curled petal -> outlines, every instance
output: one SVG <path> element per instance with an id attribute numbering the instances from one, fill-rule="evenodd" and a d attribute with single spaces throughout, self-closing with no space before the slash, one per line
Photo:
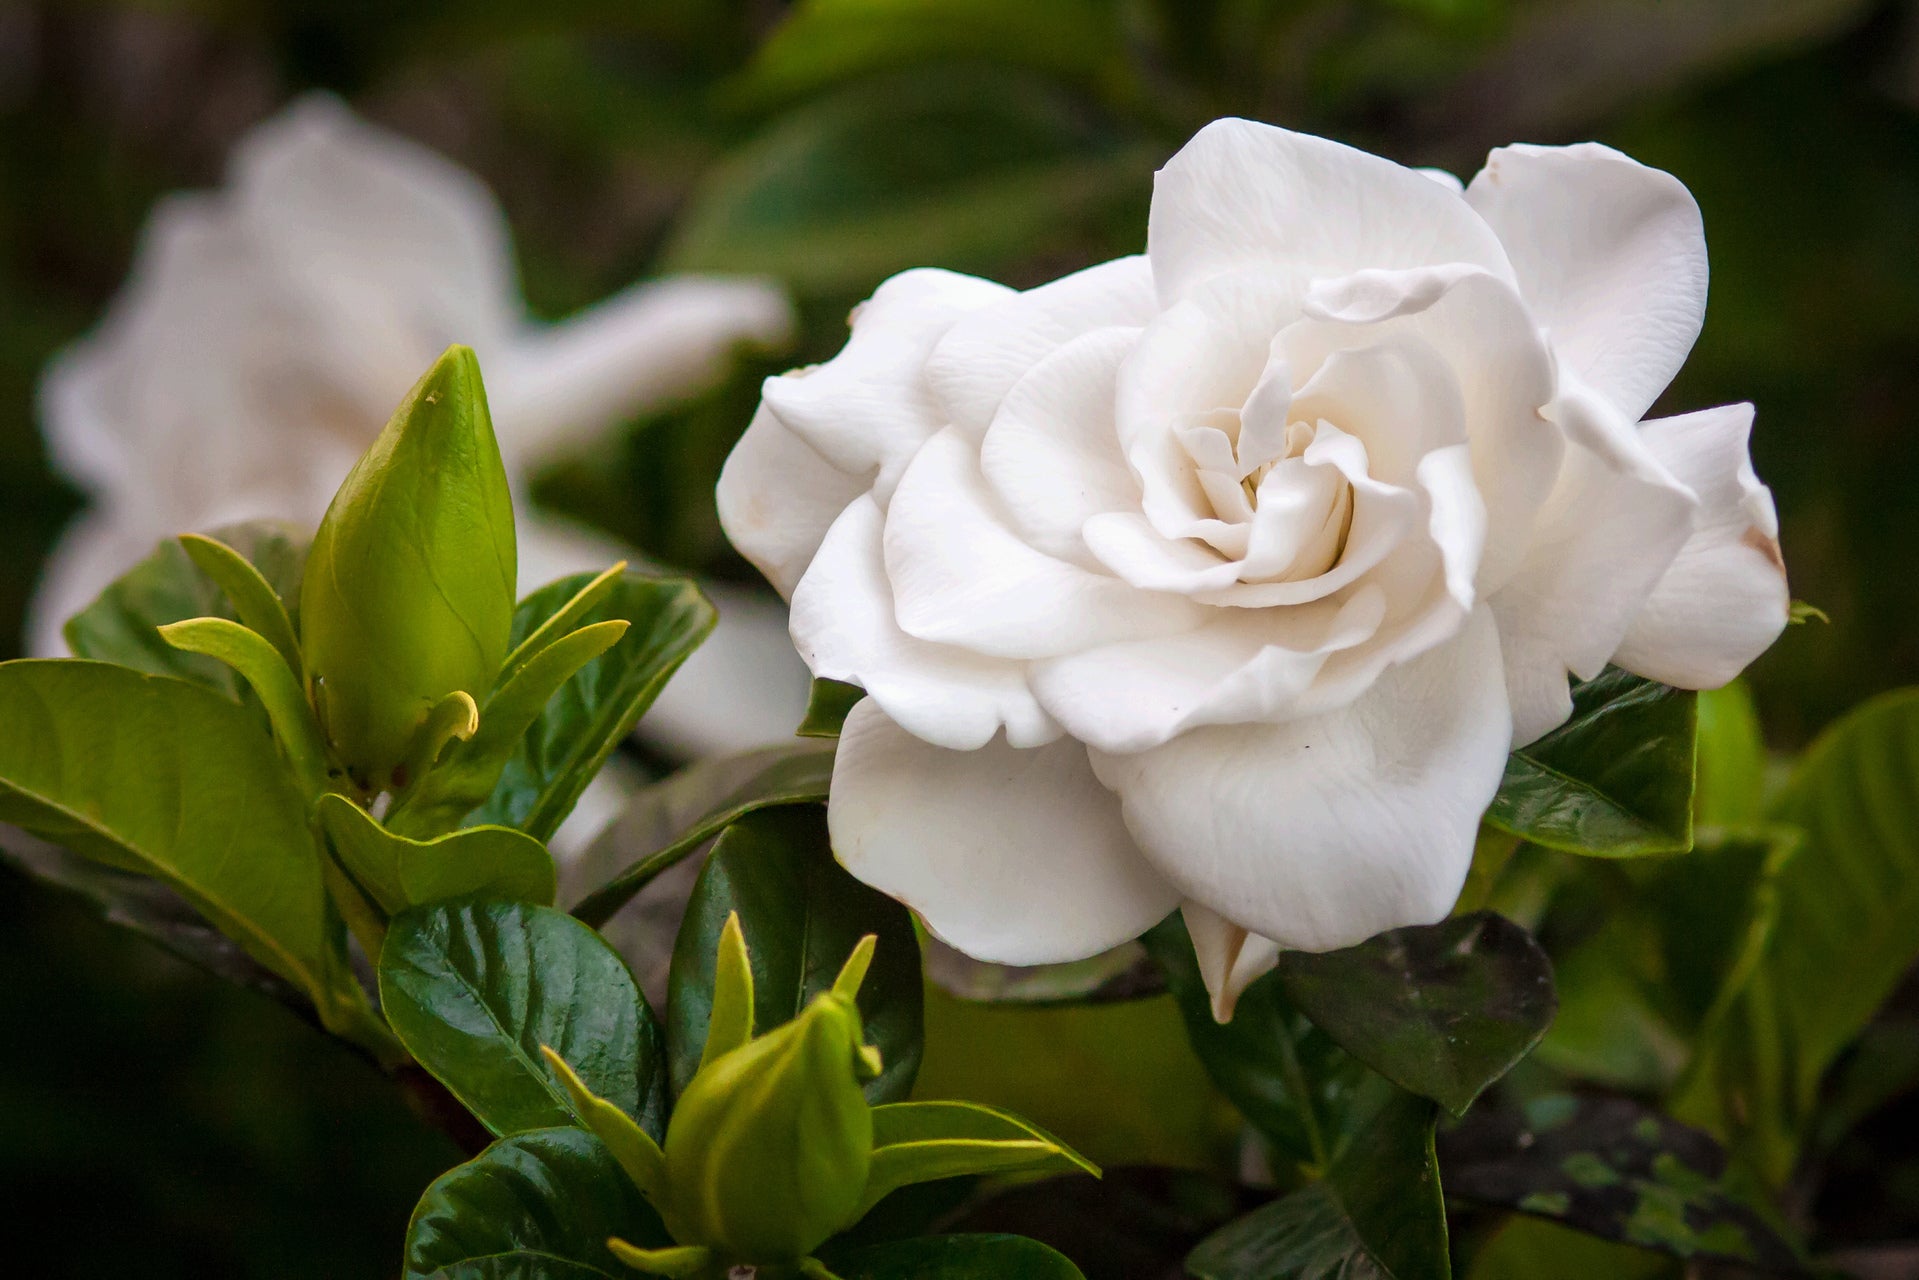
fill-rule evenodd
<path id="1" fill-rule="evenodd" d="M 1010 742 L 1022 748 L 1056 739 L 1060 729 L 1040 707 L 1027 687 L 1025 665 L 918 639 L 900 630 L 882 558 L 883 515 L 869 494 L 855 500 L 834 524 L 794 594 L 791 627 L 794 642 L 814 675 L 860 684 L 889 717 L 926 742 L 957 751 L 980 749 L 1003 727 Z"/>
<path id="2" fill-rule="evenodd" d="M 1149 220 L 1148 250 L 1161 303 L 1169 304 L 1220 272 L 1263 266 L 1285 273 L 1302 292 L 1310 280 L 1371 268 L 1392 269 L 1470 262 L 1510 279 L 1511 269 L 1496 234 L 1458 195 L 1424 174 L 1338 143 L 1240 119 L 1222 119 L 1203 128 L 1157 173 Z"/>
<path id="3" fill-rule="evenodd" d="M 790 598 L 829 529 L 849 503 L 869 489 L 866 477 L 845 472 L 830 462 L 763 404 L 724 464 L 715 494 L 720 523 L 735 548 L 758 568 L 784 597 Z"/>
<path id="4" fill-rule="evenodd" d="M 1192 901 L 1182 905 L 1182 917 L 1193 944 L 1201 975 L 1209 993 L 1214 1016 L 1221 1024 L 1231 1020 L 1238 999 L 1250 984 L 1277 966 L 1280 949 L 1272 940 L 1254 935 L 1208 908 Z"/>
<path id="5" fill-rule="evenodd" d="M 1639 674 L 1683 688 L 1715 688 L 1728 682 L 1770 646 L 1786 624 L 1790 603 L 1772 495 L 1754 474 L 1746 449 L 1754 410 L 1747 403 L 1643 423 L 1639 434 L 1651 452 L 1698 495 L 1701 503 L 1697 525 L 1633 623 L 1613 661 Z"/>
<path id="6" fill-rule="evenodd" d="M 1589 143 L 1564 147 L 1517 145 L 1493 151 L 1465 198 L 1498 233 L 1510 258 L 1522 293 L 1565 363 L 1631 421 L 1637 421 L 1678 371 L 1702 328 L 1709 272 L 1700 210 L 1682 182 L 1605 146 Z"/>
<path id="7" fill-rule="evenodd" d="M 979 959 L 1006 964 L 1052 963 L 1086 958 L 1136 937 L 1178 905 L 1179 896 L 1140 855 L 1119 816 L 1118 803 L 1095 779 L 1082 746 L 1068 738 L 1031 750 L 1014 749 L 997 740 L 976 751 L 954 752 L 929 745 L 891 722 L 870 698 L 855 706 L 844 727 L 835 764 L 829 818 L 834 853 L 853 875 L 912 907 L 942 941 Z"/>
<path id="8" fill-rule="evenodd" d="M 1131 755 L 1090 753 L 1099 778 L 1119 794 L 1126 822 L 1148 858 L 1187 898 L 1282 947 L 1322 952 L 1354 944 L 1382 930 L 1437 921 L 1451 908 L 1471 860 L 1477 824 L 1499 783 L 1512 739 L 1496 632 L 1482 607 L 1453 640 L 1385 673 L 1372 688 L 1342 711 L 1280 725 L 1242 725 L 1192 730 L 1153 750 Z"/>

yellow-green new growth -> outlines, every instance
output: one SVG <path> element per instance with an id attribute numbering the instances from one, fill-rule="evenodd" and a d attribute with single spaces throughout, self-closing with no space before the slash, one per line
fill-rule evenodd
<path id="1" fill-rule="evenodd" d="M 729 916 L 720 936 L 708 1036 L 699 1068 L 676 1105 L 662 1149 L 630 1116 L 593 1095 L 551 1048 L 543 1050 L 584 1124 L 599 1136 L 678 1242 L 673 1248 L 645 1250 L 615 1239 L 608 1246 L 623 1262 L 651 1275 L 711 1278 L 738 1264 L 775 1268 L 808 1276 L 828 1275 L 810 1255 L 833 1235 L 851 1226 L 889 1192 L 907 1184 L 973 1172 L 1099 1172 L 1058 1140 L 1006 1113 L 968 1103 L 903 1103 L 871 1107 L 859 1086 L 881 1069 L 878 1049 L 866 1044 L 855 998 L 875 954 L 876 936 L 862 938 L 829 990 L 818 995 L 793 1020 L 757 1038 L 753 1034 L 753 978 L 738 915 Z"/>
<path id="2" fill-rule="evenodd" d="M 513 510 L 475 356 L 469 347 L 450 347 L 408 394 L 374 444 L 345 479 L 317 530 L 304 573 L 300 605 L 301 648 L 316 709 L 331 747 L 364 788 L 376 791 L 406 786 L 410 753 L 431 712 L 457 691 L 476 701 L 486 695 L 508 652 L 517 574 Z"/>

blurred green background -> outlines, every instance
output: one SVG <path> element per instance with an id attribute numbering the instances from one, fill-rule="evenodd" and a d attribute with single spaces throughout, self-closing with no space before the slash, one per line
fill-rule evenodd
<path id="1" fill-rule="evenodd" d="M 845 311 L 892 270 L 940 264 L 1026 285 L 1142 246 L 1151 172 L 1201 123 L 1229 113 L 1282 123 L 1470 176 L 1489 146 L 1601 139 L 1680 176 L 1703 206 L 1714 273 L 1704 337 L 1662 410 L 1754 400 L 1756 466 L 1778 497 L 1794 591 L 1832 619 L 1794 628 L 1752 673 L 1769 738 L 1789 749 L 1869 693 L 1919 680 L 1919 622 L 1911 565 L 1919 539 L 1919 5 L 1850 0 L 810 0 L 424 0 L 201 0 L 95 4 L 0 0 L 0 656 L 12 656 L 39 562 L 81 502 L 45 465 L 33 399 L 43 362 L 94 323 L 124 277 L 143 218 L 162 192 L 216 185 L 233 141 L 302 89 L 331 88 L 369 117 L 440 149 L 485 177 L 506 205 L 532 306 L 556 317 L 649 274 L 685 269 L 764 272 L 790 284 L 805 321 L 792 362 L 826 356 L 843 340 Z M 388 1276 L 416 1192 L 457 1155 L 368 1069 L 261 998 L 226 989 L 97 922 L 56 892 L 0 870 L 0 1188 L 11 1259 L 39 1256 L 34 1275 L 260 1276 Z M 632 427 L 610 454 L 554 467 L 539 495 L 680 565 L 747 579 L 711 513 L 711 481 L 773 365 L 742 369 L 720 390 Z"/>

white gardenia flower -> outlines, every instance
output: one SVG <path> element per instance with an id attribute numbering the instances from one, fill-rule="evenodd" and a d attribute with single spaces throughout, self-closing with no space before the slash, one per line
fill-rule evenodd
<path id="1" fill-rule="evenodd" d="M 814 673 L 865 687 L 841 738 L 829 814 L 835 849 L 853 874 L 912 905 L 941 939 L 979 958 L 1013 965 L 1072 960 L 1116 946 L 1182 905 L 1220 1014 L 1284 947 L 1320 951 L 1443 917 L 1455 901 L 1508 753 L 1570 715 L 1568 676 L 1593 677 L 1609 662 L 1687 688 L 1725 683 L 1777 637 L 1789 608 L 1771 498 L 1748 463 L 1749 404 L 1640 422 L 1687 355 L 1701 325 L 1708 276 L 1700 213 L 1682 183 L 1602 146 L 1504 148 L 1466 188 L 1331 142 L 1239 119 L 1203 129 L 1156 177 L 1146 251 L 1024 292 L 934 269 L 896 275 L 853 315 L 851 341 L 831 363 L 776 378 L 719 483 L 720 514 L 731 538 L 792 601 L 792 636 Z"/>
<path id="2" fill-rule="evenodd" d="M 793 319 L 780 290 L 756 280 L 684 277 L 640 285 L 554 327 L 533 324 L 518 291 L 507 224 L 481 180 L 428 149 L 358 119 L 335 99 L 314 95 L 257 127 L 237 146 L 224 190 L 169 196 L 146 225 L 129 281 L 98 329 L 55 359 L 42 385 L 42 423 L 55 463 L 94 499 L 51 556 L 30 615 L 29 646 L 40 655 L 65 654 L 60 627 L 121 573 L 174 533 L 264 517 L 315 526 L 344 476 L 421 373 L 450 342 L 471 344 L 481 357 L 498 437 L 517 495 L 538 464 L 642 411 L 710 384 L 739 344 L 783 342 Z M 785 636 L 784 610 L 774 601 L 720 589 L 721 626 L 666 689 L 645 722 L 649 737 L 688 755 L 735 750 L 789 735 L 804 707 L 807 679 Z M 521 510 L 518 548 L 522 590 L 633 554 L 549 517 Z"/>

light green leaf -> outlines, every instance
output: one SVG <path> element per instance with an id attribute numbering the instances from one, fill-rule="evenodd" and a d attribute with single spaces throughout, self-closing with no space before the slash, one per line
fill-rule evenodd
<path id="1" fill-rule="evenodd" d="M 761 1036 L 794 1018 L 817 996 L 831 989 L 843 966 L 867 934 L 877 935 L 873 964 L 856 998 L 867 1040 L 879 1047 L 884 1070 L 865 1085 L 868 1100 L 887 1103 L 907 1095 L 921 1058 L 922 985 L 917 934 L 906 908 L 855 880 L 832 857 L 822 808 L 810 806 L 753 814 L 730 827 L 718 842 L 693 890 L 676 943 L 670 979 L 667 1034 L 674 1092 L 684 1091 L 702 1061 L 714 1018 L 721 936 L 736 914 L 750 968 L 753 1009 L 750 1027 Z M 738 1034 L 740 1018 L 724 1017 L 730 1039 Z"/>
<path id="2" fill-rule="evenodd" d="M 1684 851 L 1692 842 L 1692 797 L 1695 744 L 1694 696 L 1611 667 L 1574 688 L 1572 718 L 1544 737 L 1512 753 L 1500 788 L 1485 818 L 1488 823 L 1544 847 L 1594 856 L 1627 857 Z"/>
<path id="3" fill-rule="evenodd" d="M 703 1069 L 719 1057 L 748 1043 L 754 1034 L 754 985 L 749 956 L 745 945 L 739 917 L 737 911 L 728 914 L 720 934 L 715 965 L 706 1038 L 698 1066 Z"/>
<path id="4" fill-rule="evenodd" d="M 568 1126 L 533 1131 L 495 1142 L 477 1157 L 449 1171 L 429 1186 L 412 1214 L 405 1246 L 404 1280 L 425 1280 L 443 1271 L 502 1257 L 538 1266 L 538 1270 L 476 1273 L 491 1278 L 595 1276 L 613 1280 L 629 1280 L 631 1273 L 609 1253 L 605 1242 L 614 1236 L 661 1246 L 671 1242 L 658 1218 L 598 1140 L 588 1131 Z"/>
<path id="5" fill-rule="evenodd" d="M 279 650 L 259 633 L 239 623 L 212 616 L 162 625 L 158 630 L 164 640 L 178 649 L 215 658 L 242 675 L 267 711 L 276 738 L 300 790 L 309 798 L 319 796 L 329 784 L 325 748 L 298 677 Z"/>
<path id="6" fill-rule="evenodd" d="M 1099 1168 L 1047 1132 L 1009 1113 L 975 1103 L 956 1101 L 890 1103 L 873 1109 L 874 1149 L 861 1215 L 894 1190 L 910 1184 L 972 1174 L 1023 1172 L 1061 1174 L 1084 1173 L 1099 1177 Z"/>
<path id="7" fill-rule="evenodd" d="M 202 687 L 105 663 L 69 660 L 27 660 L 0 665 L 0 818 L 110 866 L 161 878 L 262 964 L 310 995 L 326 1025 L 338 1029 L 365 1007 L 364 998 L 343 969 L 321 876 L 320 852 L 305 820 L 306 806 L 263 726 L 241 707 Z"/>
<path id="8" fill-rule="evenodd" d="M 1766 753 L 1751 692 L 1741 680 L 1697 695 L 1698 745 L 1694 802 L 1695 822 L 1703 826 L 1737 827 L 1764 820 Z"/>
<path id="9" fill-rule="evenodd" d="M 298 683 L 303 682 L 304 670 L 297 637 L 284 601 L 260 570 L 236 549 L 212 536 L 183 532 L 177 540 L 199 570 L 218 585 L 237 614 L 241 624 L 264 637 L 282 657 Z"/>
<path id="10" fill-rule="evenodd" d="M 583 875 L 598 879 L 601 868 L 620 868 L 573 908 L 573 914 L 590 924 L 602 925 L 655 877 L 744 816 L 765 809 L 825 801 L 835 758 L 830 747 L 814 743 L 800 743 L 699 762 L 634 796 L 621 816 L 582 856 Z"/>
<path id="11" fill-rule="evenodd" d="M 496 901 L 459 901 L 410 909 L 393 918 L 379 961 L 380 993 L 388 1021 L 412 1054 L 494 1133 L 504 1135 L 557 1125 L 585 1122 L 543 1058 L 542 1046 L 552 1046 L 591 1090 L 657 1132 L 664 1110 L 661 1040 L 657 1025 L 624 962 L 595 932 L 562 913 L 533 905 Z"/>
<path id="12" fill-rule="evenodd" d="M 539 708 L 525 730 L 514 735 L 515 745 L 485 797 L 460 820 L 469 825 L 485 823 L 516 827 L 541 840 L 549 840 L 616 746 L 629 735 L 674 672 L 711 630 L 717 615 L 695 586 L 684 580 L 628 574 L 616 580 L 579 620 L 583 631 L 615 621 L 629 624 L 618 643 L 580 667 Z M 513 636 L 519 644 L 555 612 L 564 608 L 596 575 L 580 574 L 556 581 L 523 599 L 514 617 Z M 490 753 L 487 711 L 483 709 L 480 731 L 472 741 L 448 752 L 435 774 Z M 513 683 L 529 678 L 535 667 L 562 665 L 567 637 L 529 659 Z"/>
<path id="13" fill-rule="evenodd" d="M 503 663 L 495 684 L 496 688 L 505 686 L 528 661 L 560 638 L 573 632 L 589 611 L 606 599 L 625 571 L 628 562 L 619 561 L 585 583 L 553 613 L 516 644 Z"/>
<path id="14" fill-rule="evenodd" d="M 556 879 L 552 857 L 541 843 L 514 829 L 488 826 L 463 829 L 429 841 L 417 841 L 388 832 L 379 822 L 343 795 L 330 794 L 322 798 L 316 811 L 332 843 L 333 851 L 355 880 L 390 915 L 414 906 L 472 895 L 552 906 Z"/>
<path id="15" fill-rule="evenodd" d="M 248 697 L 236 673 L 218 661 L 172 648 L 156 631 L 160 625 L 208 615 L 238 619 L 238 611 L 219 584 L 196 564 L 179 541 L 170 537 L 158 544 L 153 553 L 120 576 L 97 600 L 65 623 L 64 636 L 75 656 L 114 663 L 151 674 L 175 676 L 203 684 L 231 697 Z M 249 559 L 281 599 L 297 600 L 307 549 L 307 535 L 275 522 L 258 522 L 225 527 L 215 531 L 221 541 Z"/>
<path id="16" fill-rule="evenodd" d="M 1729 977 L 1722 1000 L 1709 1017 L 1699 1050 L 1672 1100 L 1675 1114 L 1712 1132 L 1746 1157 L 1776 1186 L 1785 1181 L 1810 1130 L 1821 1079 L 1843 1049 L 1857 1037 L 1919 955 L 1919 767 L 1919 689 L 1877 697 L 1822 733 L 1797 768 L 1775 808 L 1775 817 L 1804 831 L 1803 844 L 1778 870 L 1772 889 L 1776 916 L 1751 961 Z"/>

